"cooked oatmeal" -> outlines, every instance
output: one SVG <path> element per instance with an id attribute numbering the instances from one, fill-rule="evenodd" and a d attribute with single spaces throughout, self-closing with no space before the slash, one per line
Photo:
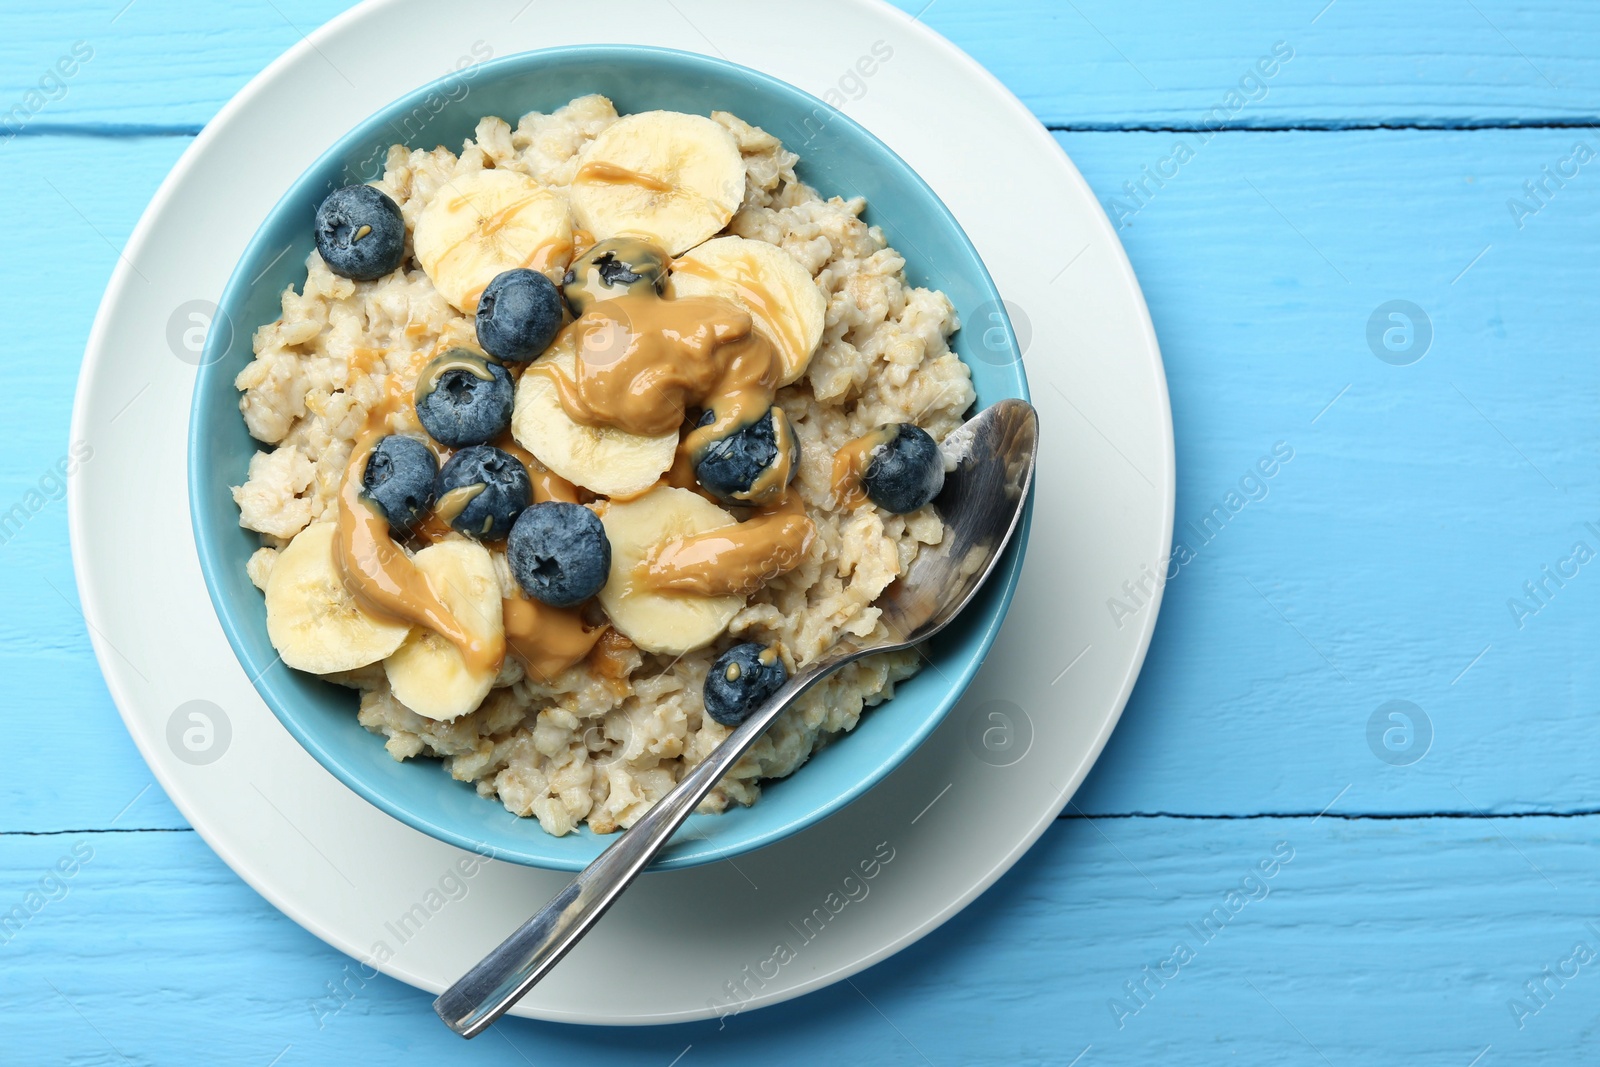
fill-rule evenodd
<path id="1" fill-rule="evenodd" d="M 724 232 L 778 246 L 809 271 L 827 301 L 822 337 L 802 375 L 774 398 L 798 436 L 801 456 L 792 486 L 817 529 L 800 564 L 751 593 L 716 642 L 677 657 L 645 653 L 613 629 L 602 636 L 590 657 L 550 679 L 532 677 L 509 655 L 478 710 L 446 722 L 415 714 L 396 699 L 381 663 L 327 677 L 359 690 L 361 725 L 383 736 L 394 759 L 438 756 L 451 775 L 559 836 L 584 824 L 601 833 L 627 827 L 732 731 L 705 714 L 700 696 L 709 665 L 728 646 L 747 640 L 775 647 L 791 674 L 846 633 L 868 638 L 881 626 L 874 600 L 924 546 L 940 542 L 943 524 L 930 506 L 903 516 L 835 497 L 834 455 L 883 424 L 914 423 L 941 441 L 975 401 L 968 370 L 946 343 L 960 323 L 944 294 L 908 285 L 902 257 L 862 218 L 864 200 L 824 199 L 793 174 L 797 157 L 767 133 L 719 111 L 710 116 L 733 136 L 745 167 L 743 198 Z M 281 317 L 255 332 L 255 360 L 236 378 L 248 431 L 267 446 L 252 459 L 246 483 L 234 490 L 242 525 L 261 534 L 262 546 L 248 562 L 249 578 L 265 591 L 278 552 L 311 523 L 333 522 L 351 454 L 374 412 L 411 391 L 427 360 L 451 345 L 474 346 L 474 320 L 445 299 L 408 252 L 416 220 L 449 183 L 487 169 L 521 172 L 565 199 L 578 171 L 580 152 L 619 120 L 609 99 L 587 95 L 549 114 L 529 113 L 513 128 L 500 118 L 484 117 L 459 153 L 391 147 L 379 189 L 399 205 L 406 223 L 408 254 L 400 269 L 370 282 L 335 275 L 313 250 L 305 284 L 283 292 Z M 850 664 L 815 687 L 775 723 L 701 805 L 704 812 L 757 801 L 761 779 L 787 776 L 917 670 L 917 653 L 905 650 Z M 496 578 L 506 599 L 519 594 L 502 546 L 489 543 Z"/>

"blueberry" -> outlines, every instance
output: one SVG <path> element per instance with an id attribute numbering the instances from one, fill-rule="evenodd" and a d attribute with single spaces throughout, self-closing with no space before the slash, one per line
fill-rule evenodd
<path id="1" fill-rule="evenodd" d="M 938 446 L 927 432 L 912 423 L 899 424 L 893 438 L 873 451 L 862 477 L 862 486 L 871 501 L 886 511 L 902 514 L 917 510 L 932 500 L 943 486 L 945 474 L 943 458 Z"/>
<path id="2" fill-rule="evenodd" d="M 718 723 L 731 727 L 740 725 L 788 680 L 788 672 L 774 650 L 756 643 L 744 643 L 729 649 L 716 659 L 708 672 L 703 691 L 703 702 L 706 712 Z"/>
<path id="3" fill-rule="evenodd" d="M 454 448 L 487 443 L 509 430 L 514 400 L 514 385 L 505 368 L 465 349 L 455 348 L 431 360 L 418 378 L 415 393 L 415 405 L 418 418 L 427 433 L 441 444 Z"/>
<path id="4" fill-rule="evenodd" d="M 509 534 L 506 553 L 512 573 L 527 595 L 552 607 L 571 607 L 596 594 L 606 582 L 610 571 L 611 547 L 599 517 L 591 509 L 575 503 L 548 501 L 531 505 L 519 515 Z"/>
<path id="5" fill-rule="evenodd" d="M 372 186 L 352 185 L 333 190 L 323 201 L 316 212 L 314 227 L 316 246 L 321 257 L 334 273 L 355 280 L 374 280 L 395 270 L 401 263 L 404 251 L 405 228 L 401 209 L 391 198 Z"/>
<path id="6" fill-rule="evenodd" d="M 561 327 L 563 308 L 561 291 L 544 274 L 530 269 L 518 268 L 498 274 L 483 291 L 476 312 L 476 336 L 483 350 L 497 359 L 524 363 L 536 357 L 548 347 Z"/>
<path id="7" fill-rule="evenodd" d="M 774 409 L 769 409 L 760 419 L 705 446 L 695 458 L 695 475 L 702 487 L 726 503 L 735 504 L 763 503 L 777 496 L 798 470 L 800 445 L 792 424 L 784 416 L 781 420 L 786 428 L 784 443 L 789 462 L 788 478 L 781 484 L 775 482 L 755 489 L 758 479 L 780 461 L 780 445 L 774 423 Z M 700 417 L 699 426 L 706 426 L 716 419 L 714 413 L 707 411 Z"/>
<path id="8" fill-rule="evenodd" d="M 574 315 L 581 316 L 591 303 L 627 292 L 651 291 L 659 294 L 665 283 L 667 272 L 667 256 L 660 247 L 638 238 L 615 237 L 600 241 L 572 262 L 564 279 L 563 292 Z"/>
<path id="9" fill-rule="evenodd" d="M 434 485 L 438 464 L 433 452 L 418 438 L 392 434 L 380 440 L 370 453 L 362 476 L 362 485 L 366 496 L 376 504 L 393 530 L 402 533 L 411 530 L 426 515 L 434 500 Z"/>
<path id="10" fill-rule="evenodd" d="M 506 537 L 516 520 L 532 500 L 532 486 L 526 468 L 513 456 L 493 446 L 479 445 L 457 451 L 442 465 L 436 480 L 437 512 L 453 529 L 477 540 L 496 540 Z M 458 490 L 463 491 L 457 496 L 449 495 Z"/>

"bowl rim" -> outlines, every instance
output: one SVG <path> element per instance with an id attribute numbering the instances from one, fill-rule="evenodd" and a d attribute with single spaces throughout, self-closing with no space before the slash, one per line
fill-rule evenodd
<path id="1" fill-rule="evenodd" d="M 202 577 L 220 627 L 253 689 L 298 744 L 338 781 L 384 813 L 429 836 L 462 849 L 536 869 L 578 871 L 591 862 L 590 858 L 540 855 L 490 846 L 462 831 L 429 818 L 348 769 L 340 757 L 329 751 L 291 708 L 284 707 L 262 680 L 282 661 L 277 659 L 257 669 L 242 633 L 246 624 L 223 595 L 217 575 L 226 564 L 205 513 L 212 505 L 202 489 L 210 480 L 195 474 L 209 469 L 212 452 L 202 433 L 201 399 L 211 387 L 239 325 L 227 331 L 208 331 L 191 396 L 186 453 L 190 520 Z M 891 775 L 928 738 L 959 701 L 992 647 L 1012 602 L 1026 552 L 1034 507 L 1030 496 L 1017 529 L 980 596 L 994 599 L 967 625 L 973 652 L 957 673 L 939 672 L 948 684 L 933 706 L 893 748 L 884 750 L 876 768 L 819 804 L 807 807 L 773 825 L 728 842 L 706 841 L 657 857 L 647 872 L 684 869 L 733 858 L 775 843 L 827 819 Z M 828 123 L 840 123 L 878 147 L 922 193 L 933 209 L 933 221 L 951 231 L 966 254 L 988 305 L 1004 311 L 1004 302 L 975 246 L 949 208 L 921 175 L 876 135 L 837 108 L 790 83 L 728 60 L 676 49 L 644 45 L 583 44 L 521 51 L 479 63 L 473 76 L 475 81 L 560 58 L 682 63 L 753 81 L 765 92 L 826 110 Z M 271 224 L 314 183 L 313 176 L 366 140 L 383 116 L 417 107 L 462 76 L 452 71 L 396 98 L 358 122 L 310 163 L 263 217 L 240 256 L 218 300 L 218 315 L 241 304 L 253 286 L 244 269 L 261 251 Z M 1004 335 L 1020 399 L 1031 399 L 1025 368 L 1012 330 Z M 616 837 L 593 835 L 608 845 Z M 574 833 L 592 834 L 582 825 Z"/>

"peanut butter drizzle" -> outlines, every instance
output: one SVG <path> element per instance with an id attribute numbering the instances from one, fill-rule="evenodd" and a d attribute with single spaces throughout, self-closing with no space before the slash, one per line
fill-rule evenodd
<path id="1" fill-rule="evenodd" d="M 479 215 L 476 226 L 442 251 L 438 260 L 441 264 L 453 256 L 470 242 L 491 237 L 506 227 L 521 209 L 537 198 L 538 194 L 530 194 L 513 201 L 489 215 Z M 458 195 L 454 199 L 450 207 L 451 213 L 465 209 L 477 211 L 466 198 Z"/>
<path id="2" fill-rule="evenodd" d="M 671 300 L 637 290 L 594 302 L 568 329 L 577 354 L 573 379 L 549 362 L 536 362 L 526 373 L 544 373 L 552 379 L 563 407 L 572 419 L 591 425 L 607 425 L 650 437 L 679 429 L 690 405 L 705 404 L 714 412 L 715 421 L 686 435 L 692 451 L 760 417 L 771 404 L 783 366 L 771 343 L 753 330 L 749 314 L 721 297 L 687 297 Z"/>
<path id="3" fill-rule="evenodd" d="M 627 679 L 629 663 L 628 653 L 635 649 L 633 642 L 615 628 L 609 628 L 603 633 L 588 657 L 588 664 L 591 670 L 610 685 L 616 692 L 627 694 L 632 688 Z"/>
<path id="4" fill-rule="evenodd" d="M 521 263 L 522 267 L 544 273 L 558 283 L 565 272 L 566 266 L 573 254 L 574 242 L 569 239 L 554 238 L 542 243 Z"/>
<path id="5" fill-rule="evenodd" d="M 723 502 L 700 485 L 694 470 L 695 458 L 687 446 L 687 430 L 675 451 L 673 463 L 663 477 L 665 484 L 674 488 L 685 489 L 695 493 L 708 501 L 721 507 Z"/>
<path id="6" fill-rule="evenodd" d="M 518 459 L 527 471 L 532 485 L 534 503 L 557 501 L 572 503 L 584 503 L 576 486 L 547 468 L 530 452 L 518 445 L 509 434 L 493 443 L 496 447 Z"/>
<path id="7" fill-rule="evenodd" d="M 436 512 L 430 511 L 417 525 L 412 528 L 411 537 L 415 540 L 430 545 L 446 539 L 455 532 Z"/>
<path id="8" fill-rule="evenodd" d="M 572 259 L 583 255 L 596 243 L 596 239 L 591 232 L 581 227 L 574 226 L 571 230 L 572 238 Z"/>
<path id="9" fill-rule="evenodd" d="M 771 409 L 772 425 L 778 451 L 774 461 L 757 476 L 748 491 L 733 494 L 735 498 L 759 506 L 764 506 L 780 500 L 785 493 L 794 470 L 793 463 L 799 453 L 789 448 L 792 430 L 786 413 L 783 408 L 774 405 Z"/>
<path id="10" fill-rule="evenodd" d="M 506 646 L 523 661 L 528 671 L 536 680 L 548 682 L 587 657 L 610 628 L 607 624 L 587 629 L 578 610 L 554 608 L 519 594 L 515 597 L 502 600 Z"/>
<path id="11" fill-rule="evenodd" d="M 529 467 L 529 471 L 535 503 L 554 501 L 570 503 L 583 503 L 575 485 L 539 464 Z"/>
<path id="12" fill-rule="evenodd" d="M 388 349 L 358 346 L 353 349 L 347 365 L 346 383 L 357 375 L 368 376 L 379 366 L 387 360 Z"/>
<path id="13" fill-rule="evenodd" d="M 765 582 L 795 568 L 803 560 L 817 533 L 797 494 L 787 493 L 779 504 L 762 510 L 747 521 L 668 541 L 652 547 L 634 568 L 633 580 L 641 586 L 662 592 L 678 592 L 703 596 L 744 595 L 753 592 Z"/>
<path id="14" fill-rule="evenodd" d="M 511 455 L 524 465 L 532 485 L 534 502 L 559 501 L 583 504 L 593 497 L 548 469 L 531 453 L 521 447 L 508 434 L 492 443 L 497 448 Z M 446 539 L 454 532 L 449 523 L 483 488 L 481 484 L 460 487 L 445 494 L 413 529 L 410 535 L 416 540 L 430 544 Z M 434 449 L 441 465 L 453 455 L 453 450 L 434 444 Z"/>
<path id="15" fill-rule="evenodd" d="M 405 429 L 415 424 L 414 406 L 408 403 L 410 389 L 402 387 L 405 377 L 418 373 L 419 364 L 425 357 L 425 353 L 412 353 L 403 372 L 389 371 L 383 377 L 383 394 L 378 403 L 369 409 L 363 428 L 363 434 L 380 434 L 389 432 L 397 422 Z M 356 347 L 347 362 L 345 389 L 350 388 L 354 377 L 359 374 L 369 375 L 385 371 L 390 351 L 382 348 Z"/>
<path id="16" fill-rule="evenodd" d="M 672 190 L 672 185 L 653 176 L 604 161 L 593 161 L 585 164 L 579 168 L 572 182 L 595 182 L 632 185 L 655 192 L 668 192 Z"/>
<path id="17" fill-rule="evenodd" d="M 460 486 L 445 493 L 434 503 L 434 515 L 447 526 L 452 526 L 463 510 L 488 487 L 482 482 L 468 485 Z"/>
<path id="18" fill-rule="evenodd" d="M 413 403 L 418 405 L 434 392 L 444 374 L 452 370 L 464 370 L 482 381 L 493 381 L 493 375 L 489 368 L 487 358 L 464 348 L 457 347 L 445 351 L 441 356 L 431 359 L 417 379 L 413 393 Z"/>
<path id="19" fill-rule="evenodd" d="M 803 338 L 793 330 L 782 329 L 787 320 L 780 310 L 781 302 L 765 287 L 747 277 L 731 278 L 715 271 L 697 260 L 680 258 L 672 261 L 671 272 L 688 274 L 724 284 L 732 284 L 739 299 L 764 329 L 779 337 L 785 347 L 799 359 L 808 358 L 811 352 L 804 350 Z"/>
<path id="20" fill-rule="evenodd" d="M 733 494 L 735 500 L 751 506 L 761 507 L 780 502 L 794 473 L 794 461 L 799 453 L 788 448 L 790 431 L 787 413 L 775 404 L 771 409 L 775 438 L 779 443 L 779 452 L 773 464 L 762 471 L 747 491 Z M 720 507 L 728 503 L 700 485 L 694 467 L 713 442 L 704 440 L 691 428 L 685 431 L 674 454 L 673 462 L 664 476 L 667 485 L 692 491 Z"/>
<path id="21" fill-rule="evenodd" d="M 695 486 L 693 461 L 711 443 L 760 419 L 770 409 L 780 445 L 788 445 L 788 418 L 772 401 L 785 366 L 770 340 L 755 329 L 751 313 L 722 296 L 664 299 L 653 292 L 630 291 L 597 301 L 569 329 L 578 354 L 572 378 L 547 361 L 527 369 L 550 376 L 568 416 L 591 425 L 612 425 L 640 435 L 662 434 L 681 428 L 691 405 L 711 410 L 712 421 L 684 432 L 668 483 Z M 469 637 L 403 548 L 392 541 L 386 520 L 361 497 L 360 481 L 372 446 L 398 415 L 409 425 L 416 423 L 414 403 L 436 387 L 439 374 L 457 364 L 481 376 L 483 370 L 463 358 L 414 374 L 412 390 L 396 391 L 394 378 L 353 454 L 338 496 L 338 560 L 358 601 L 366 610 L 428 627 L 453 643 L 473 669 L 498 668 L 499 650 L 482 648 Z M 801 563 L 817 533 L 797 495 L 786 493 L 793 455 L 783 446 L 780 459 L 750 489 L 751 502 L 770 503 L 744 522 L 653 547 L 636 569 L 636 579 L 649 588 L 708 596 L 746 594 Z M 608 627 L 586 628 L 578 611 L 547 607 L 520 594 L 502 601 L 507 646 L 535 676 L 550 679 L 587 657 L 605 679 L 622 673 L 630 643 Z M 580 502 L 580 491 L 512 442 L 496 442 L 526 465 L 537 501 Z M 446 493 L 416 533 L 421 539 L 437 540 L 482 487 L 469 486 Z M 572 240 L 542 244 L 525 265 L 548 272 L 593 238 L 579 230 Z M 658 180 L 606 164 L 592 164 L 579 173 L 588 180 L 623 181 L 653 189 Z M 770 323 L 779 322 L 771 295 L 753 285 L 739 285 L 739 297 Z M 484 235 L 505 226 L 519 205 L 512 205 L 479 223 Z"/>
<path id="22" fill-rule="evenodd" d="M 783 364 L 767 338 L 753 331 L 749 314 L 721 297 L 688 297 L 669 301 L 648 292 L 632 292 L 597 301 L 569 328 L 578 356 L 573 380 L 551 363 L 535 364 L 528 371 L 549 376 L 569 417 L 593 425 L 610 425 L 643 435 L 656 435 L 680 428 L 690 405 L 705 404 L 714 414 L 711 423 L 684 432 L 668 482 L 700 491 L 692 471 L 695 461 L 711 443 L 759 419 L 769 408 L 785 444 L 788 430 L 785 416 L 772 403 Z M 765 472 L 747 496 L 751 503 L 766 504 L 780 496 L 790 477 L 792 455 L 785 447 L 775 468 Z"/>
<path id="23" fill-rule="evenodd" d="M 835 453 L 831 482 L 833 506 L 837 509 L 853 509 L 865 503 L 868 498 L 860 482 L 876 449 L 893 441 L 898 431 L 894 426 L 883 426 L 848 442 Z"/>
<path id="24" fill-rule="evenodd" d="M 414 401 L 437 384 L 437 376 L 457 361 L 440 361 L 440 366 L 416 368 L 424 356 L 431 362 L 434 354 L 420 352 L 412 363 L 414 382 L 408 383 L 398 374 L 390 374 L 382 401 L 369 412 L 366 427 L 354 450 L 339 492 L 336 559 L 361 608 L 379 616 L 393 617 L 432 629 L 455 645 L 471 667 L 498 667 L 499 654 L 487 649 L 475 649 L 456 619 L 403 548 L 394 541 L 384 518 L 361 495 L 360 483 L 372 446 L 400 420 L 408 429 L 416 425 Z M 585 657 L 607 629 L 585 630 L 577 614 L 525 600 L 520 598 L 502 601 L 508 646 L 534 671 L 552 677 Z M 556 499 L 579 503 L 575 486 L 546 469 L 533 455 L 508 439 L 495 443 L 527 466 L 537 501 Z M 447 523 L 484 487 L 468 486 L 447 492 L 413 532 L 417 540 L 433 544 L 453 534 Z M 360 370 L 369 372 L 388 355 L 380 348 L 356 352 Z M 483 369 L 464 359 L 459 365 L 481 376 Z M 437 448 L 442 463 L 452 450 Z M 424 389 L 423 377 L 433 379 Z"/>
<path id="25" fill-rule="evenodd" d="M 372 447 L 380 435 L 369 431 L 358 443 L 338 495 L 336 559 L 356 602 L 372 614 L 428 627 L 456 646 L 470 670 L 497 670 L 503 650 L 469 635 L 406 551 L 392 540 L 388 524 L 378 510 L 361 497 L 361 477 Z"/>
<path id="26" fill-rule="evenodd" d="M 559 286 L 564 276 L 567 266 L 574 253 L 574 241 L 553 237 L 539 244 L 516 266 L 537 271 L 544 274 Z M 471 313 L 475 312 L 488 281 L 484 285 L 473 288 L 464 295 L 465 311 Z M 441 256 L 441 260 L 451 254 L 461 242 L 457 242 Z"/>

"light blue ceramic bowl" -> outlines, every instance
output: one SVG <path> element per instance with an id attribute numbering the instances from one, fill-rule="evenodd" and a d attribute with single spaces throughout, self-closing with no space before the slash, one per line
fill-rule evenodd
<path id="1" fill-rule="evenodd" d="M 246 577 L 245 562 L 258 545 L 256 535 L 241 528 L 229 488 L 244 482 L 249 459 L 258 447 L 245 430 L 232 380 L 250 358 L 253 329 L 276 318 L 281 290 L 303 284 L 315 208 L 333 187 L 378 177 L 384 149 L 406 130 L 413 145 L 460 145 L 484 114 L 513 121 L 530 110 L 548 111 L 583 93 L 602 92 L 624 113 L 656 109 L 701 113 L 726 109 L 776 135 L 804 156 L 798 174 L 825 195 L 866 196 L 869 218 L 906 257 L 911 281 L 947 292 L 964 322 L 985 324 L 957 332 L 953 345 L 971 367 L 980 409 L 1004 397 L 1027 397 L 1026 383 L 1009 329 L 991 327 L 1000 297 L 971 243 L 934 193 L 903 161 L 863 128 L 816 98 L 756 71 L 693 54 L 641 47 L 585 46 L 524 53 L 485 63 L 467 78 L 453 75 L 400 99 L 350 131 L 298 180 L 267 217 L 226 286 L 216 321 L 232 323 L 232 330 L 212 329 L 196 384 L 189 439 L 190 500 L 199 558 L 213 603 L 232 647 L 267 704 L 302 745 L 344 784 L 391 815 L 435 838 L 530 866 L 580 870 L 614 838 L 583 831 L 556 839 L 423 760 L 400 764 L 386 753 L 381 738 L 358 725 L 353 692 L 283 666 L 267 638 L 263 598 Z M 768 784 L 758 805 L 717 816 L 696 815 L 654 869 L 682 868 L 731 857 L 784 838 L 836 811 L 881 780 L 926 738 L 961 695 L 991 646 L 1015 587 L 1027 536 L 1026 518 L 1002 565 L 978 600 L 927 651 L 937 665 L 900 686 L 894 699 L 866 713 L 855 731 L 820 752 L 792 777 Z"/>

